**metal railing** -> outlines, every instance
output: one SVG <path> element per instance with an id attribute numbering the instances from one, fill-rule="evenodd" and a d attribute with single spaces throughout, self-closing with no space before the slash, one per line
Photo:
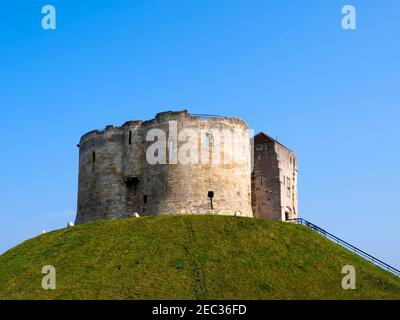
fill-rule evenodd
<path id="1" fill-rule="evenodd" d="M 360 249 L 339 238 L 323 229 L 316 225 L 306 220 L 301 218 L 291 219 L 287 220 L 289 222 L 295 222 L 299 224 L 303 225 L 313 230 L 329 239 L 339 245 L 347 249 L 352 251 L 362 257 L 368 260 L 381 268 L 390 272 L 395 275 L 400 277 L 400 270 L 397 269 L 382 261 Z"/>
<path id="2" fill-rule="evenodd" d="M 225 118 L 224 116 L 209 114 L 191 114 L 192 116 L 204 118 Z"/>

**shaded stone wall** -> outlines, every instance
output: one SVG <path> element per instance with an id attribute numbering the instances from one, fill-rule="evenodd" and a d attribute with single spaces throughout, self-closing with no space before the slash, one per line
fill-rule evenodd
<path id="1" fill-rule="evenodd" d="M 93 131 L 82 137 L 80 145 L 78 199 L 78 208 L 77 223 L 84 222 L 87 220 L 106 219 L 113 216 L 120 216 L 124 211 L 124 199 L 123 193 L 124 189 L 122 167 L 122 147 L 123 135 L 120 129 L 109 126 L 102 132 Z"/>
<path id="2" fill-rule="evenodd" d="M 267 135 L 260 133 L 254 137 L 254 169 L 252 175 L 252 205 L 254 217 L 282 220 L 297 218 L 298 214 L 297 175 L 297 160 L 294 153 Z"/>
<path id="3" fill-rule="evenodd" d="M 252 175 L 252 186 L 253 198 L 252 196 L 253 213 L 255 217 L 271 219 L 281 219 L 281 188 L 279 170 L 277 155 L 274 142 L 270 141 L 259 142 L 255 139 L 254 154 L 254 169 Z"/>
<path id="4" fill-rule="evenodd" d="M 144 215 L 173 214 L 204 214 L 211 213 L 231 215 L 252 216 L 251 197 L 250 147 L 247 123 L 237 118 L 204 118 L 190 115 L 186 110 L 181 112 L 166 112 L 158 114 L 150 121 L 130 121 L 119 127 L 108 126 L 104 131 L 92 131 L 82 137 L 80 143 L 80 150 L 77 224 L 100 219 L 110 219 L 132 216 L 134 212 Z M 203 163 L 188 164 L 180 164 L 177 157 L 187 141 L 177 139 L 177 134 L 184 128 L 188 128 L 197 133 L 199 157 L 203 152 Z M 151 129 L 162 129 L 166 134 L 165 154 L 168 164 L 150 164 L 146 158 L 146 153 L 154 141 L 146 141 L 146 136 Z M 222 131 L 238 133 L 231 141 L 227 136 L 216 134 Z M 233 154 L 241 158 L 234 161 L 228 161 Z M 221 149 L 216 148 L 216 144 L 221 138 Z M 171 120 L 176 123 L 176 129 L 170 125 Z M 237 146 L 241 146 L 241 150 L 234 150 Z M 204 159 L 208 159 L 210 163 L 204 163 Z M 220 161 L 212 162 L 219 157 Z"/>

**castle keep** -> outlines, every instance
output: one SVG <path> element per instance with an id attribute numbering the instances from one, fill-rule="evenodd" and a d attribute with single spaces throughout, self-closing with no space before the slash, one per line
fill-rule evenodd
<path id="1" fill-rule="evenodd" d="M 254 148 L 251 141 L 247 124 L 242 119 L 212 116 L 208 117 L 192 115 L 185 110 L 178 112 L 165 112 L 157 114 L 154 119 L 147 121 L 128 121 L 120 127 L 108 126 L 102 131 L 94 130 L 82 136 L 79 145 L 79 166 L 78 203 L 76 223 L 83 223 L 95 220 L 134 217 L 136 212 L 142 215 L 179 214 L 214 214 L 269 218 L 282 220 L 297 217 L 297 163 L 294 153 L 270 137 L 262 133 L 254 136 Z M 253 153 L 254 149 L 254 169 L 252 165 Z"/>

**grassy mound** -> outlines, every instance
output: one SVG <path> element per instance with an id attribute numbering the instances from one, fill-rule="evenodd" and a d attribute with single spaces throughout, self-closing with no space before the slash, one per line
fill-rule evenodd
<path id="1" fill-rule="evenodd" d="M 0 299 L 7 299 L 400 299 L 400 279 L 378 268 L 354 254 L 334 244 L 305 227 L 275 221 L 219 216 L 161 216 L 90 223 L 48 233 L 27 241 L 0 256 Z M 343 276 L 341 272 L 343 265 L 353 265 L 357 272 L 357 290 L 343 290 L 341 286 Z M 56 290 L 44 290 L 41 286 L 43 265 L 53 265 L 56 269 Z"/>

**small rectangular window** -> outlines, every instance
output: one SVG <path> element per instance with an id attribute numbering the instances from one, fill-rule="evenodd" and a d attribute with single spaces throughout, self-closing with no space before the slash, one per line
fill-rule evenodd
<path id="1" fill-rule="evenodd" d="M 144 195 L 143 198 L 144 205 L 145 204 L 147 204 L 147 199 L 148 201 L 147 196 L 148 195 Z"/>
<path id="2" fill-rule="evenodd" d="M 92 162 L 95 163 L 96 159 L 96 154 L 94 150 L 92 153 Z"/>
<path id="3" fill-rule="evenodd" d="M 132 143 L 132 131 L 129 131 L 129 140 L 128 138 L 129 141 L 128 142 L 130 146 Z"/>
<path id="4" fill-rule="evenodd" d="M 214 192 L 212 191 L 208 191 L 208 197 L 210 200 L 210 206 L 211 210 L 214 210 L 213 203 Z"/>

